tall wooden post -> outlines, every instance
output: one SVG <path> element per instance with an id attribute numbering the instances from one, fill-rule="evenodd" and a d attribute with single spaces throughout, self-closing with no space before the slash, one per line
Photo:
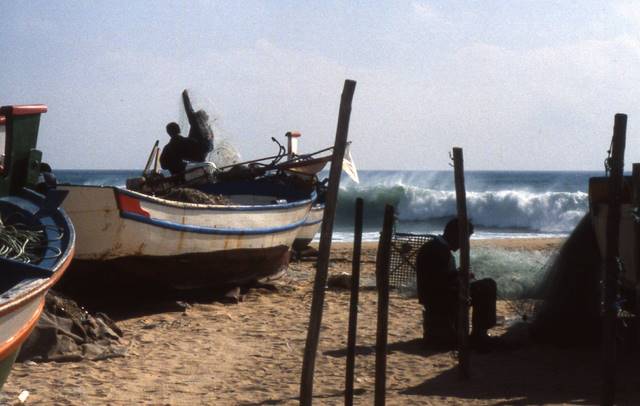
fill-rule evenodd
<path id="1" fill-rule="evenodd" d="M 384 406 L 386 394 L 386 366 L 388 319 L 389 297 L 389 269 L 394 218 L 394 207 L 386 204 L 385 209 L 383 227 L 379 242 L 376 263 L 376 268 L 378 299 L 377 331 L 376 340 L 375 377 L 375 385 L 374 406 Z"/>
<path id="2" fill-rule="evenodd" d="M 347 351 L 346 370 L 345 393 L 345 406 L 353 406 L 354 384 L 355 358 L 355 352 L 357 332 L 357 322 L 359 295 L 360 275 L 361 249 L 363 222 L 363 198 L 357 198 L 355 207 L 354 245 L 352 259 L 352 274 L 349 318 Z"/>
<path id="3" fill-rule="evenodd" d="M 453 150 L 454 172 L 459 230 L 460 258 L 459 283 L 458 329 L 458 345 L 459 349 L 458 353 L 459 371 L 462 377 L 468 379 L 470 375 L 469 327 L 469 304 L 470 300 L 469 289 L 469 279 L 470 257 L 469 236 L 466 200 L 466 194 L 464 176 L 463 151 L 462 148 L 454 147 Z"/>
<path id="4" fill-rule="evenodd" d="M 620 208 L 622 197 L 624 157 L 627 116 L 623 114 L 616 114 L 615 118 L 611 152 L 611 157 L 608 162 L 610 173 L 608 188 L 608 213 L 606 227 L 606 239 L 605 243 L 603 289 L 604 289 L 602 345 L 603 369 L 603 383 L 601 405 L 613 405 L 615 400 L 616 350 L 616 337 L 617 303 L 619 288 L 619 240 Z"/>
<path id="5" fill-rule="evenodd" d="M 301 377 L 300 394 L 300 405 L 312 405 L 312 400 L 314 368 L 319 338 L 327 277 L 333 226 L 343 160 L 347 143 L 351 106 L 356 82 L 351 80 L 345 80 L 341 101 L 328 186 L 322 224 L 316 273 L 314 283 L 310 318 L 304 354 Z"/>
<path id="6" fill-rule="evenodd" d="M 640 224 L 638 221 L 634 221 L 634 241 L 635 239 L 634 251 L 637 255 L 635 259 L 635 277 L 636 313 L 637 317 L 640 316 L 640 255 L 637 254 L 640 253 Z M 634 210 L 640 210 L 640 163 L 634 163 L 632 166 L 632 206 Z M 635 335 L 636 341 L 634 344 L 640 344 L 640 322 L 636 321 L 635 326 L 636 331 Z"/>

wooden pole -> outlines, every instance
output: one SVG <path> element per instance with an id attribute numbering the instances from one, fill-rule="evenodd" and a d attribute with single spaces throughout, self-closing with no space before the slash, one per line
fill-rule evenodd
<path id="1" fill-rule="evenodd" d="M 394 224 L 394 207 L 390 205 L 386 205 L 382 232 L 380 237 L 377 255 L 376 268 L 378 299 L 377 331 L 376 340 L 375 379 L 375 387 L 374 406 L 384 406 L 386 394 L 386 364 L 388 321 L 389 295 L 389 269 L 391 249 L 393 222 Z"/>
<path id="2" fill-rule="evenodd" d="M 638 255 L 640 252 L 640 225 L 636 220 L 634 223 L 634 237 L 635 241 L 634 250 L 636 254 L 635 263 L 635 275 L 636 279 L 635 288 L 636 309 L 635 336 L 636 341 L 634 344 L 640 344 L 640 322 L 636 321 L 639 316 L 640 318 L 640 259 Z M 632 187 L 633 191 L 632 198 L 632 206 L 634 210 L 639 210 L 640 206 L 640 163 L 634 163 L 632 166 Z"/>
<path id="3" fill-rule="evenodd" d="M 361 249 L 363 222 L 363 199 L 357 197 L 355 207 L 354 246 L 352 260 L 352 274 L 348 334 L 346 369 L 345 394 L 345 406 L 353 406 L 355 359 L 355 353 L 357 329 L 357 322 L 359 295 Z"/>
<path id="4" fill-rule="evenodd" d="M 623 114 L 616 114 L 615 118 L 610 160 L 608 162 L 610 173 L 608 188 L 608 210 L 604 259 L 604 271 L 603 286 L 604 292 L 602 356 L 603 360 L 603 383 L 601 405 L 613 405 L 615 401 L 616 349 L 616 329 L 619 274 L 619 238 L 620 206 L 622 198 L 624 158 L 627 116 Z"/>
<path id="5" fill-rule="evenodd" d="M 454 147 L 453 150 L 454 172 L 459 230 L 460 256 L 459 285 L 458 344 L 459 349 L 458 354 L 458 364 L 461 377 L 466 379 L 470 378 L 469 324 L 469 279 L 470 257 L 469 236 L 464 175 L 463 152 L 462 148 Z"/>
<path id="6" fill-rule="evenodd" d="M 327 277 L 333 226 L 342 165 L 347 144 L 348 132 L 352 101 L 356 82 L 351 80 L 345 80 L 341 100 L 328 187 L 322 224 L 316 273 L 314 283 L 310 318 L 303 360 L 300 389 L 300 405 L 312 405 L 313 383 L 315 361 L 319 338 Z"/>

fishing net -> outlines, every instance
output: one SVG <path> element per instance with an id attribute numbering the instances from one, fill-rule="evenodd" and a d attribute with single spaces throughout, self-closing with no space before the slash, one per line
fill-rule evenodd
<path id="1" fill-rule="evenodd" d="M 229 139 L 225 139 L 222 135 L 216 135 L 214 141 L 214 150 L 207 156 L 207 161 L 213 162 L 218 168 L 232 165 L 240 162 L 240 155 Z"/>
<path id="2" fill-rule="evenodd" d="M 85 359 L 95 361 L 125 356 L 126 348 L 120 339 L 123 335 L 122 331 L 105 313 L 90 314 L 74 301 L 54 291 L 50 290 L 46 295 L 45 308 L 34 330 L 22 346 L 17 361 L 22 362 L 28 361 L 47 362 L 53 361 L 60 362 L 66 362 L 79 361 Z"/>
<path id="3" fill-rule="evenodd" d="M 389 281 L 390 287 L 402 289 L 415 289 L 416 285 L 416 274 L 415 265 L 417 253 L 421 246 L 432 239 L 434 235 L 420 234 L 400 233 L 394 232 L 391 241 L 391 250 L 389 268 Z"/>
<path id="4" fill-rule="evenodd" d="M 231 204 L 230 200 L 224 196 L 208 194 L 193 188 L 173 188 L 166 195 L 161 196 L 163 199 L 188 203 L 205 204 Z"/>
<path id="5" fill-rule="evenodd" d="M 542 299 L 536 307 L 531 329 L 532 337 L 538 341 L 563 345 L 596 343 L 599 339 L 601 330 L 600 309 L 600 271 L 601 257 L 591 219 L 587 213 L 568 238 L 553 261 L 547 266 L 547 270 L 537 290 L 537 296 Z"/>
<path id="6" fill-rule="evenodd" d="M 214 109 L 214 103 L 200 92 L 196 90 L 189 89 L 189 95 L 195 110 L 202 110 L 206 111 L 209 117 L 208 123 L 214 134 L 214 149 L 206 158 L 207 162 L 212 162 L 218 167 L 223 167 L 235 164 L 241 161 L 241 156 L 233 144 L 232 140 L 233 136 L 222 127 L 220 116 Z M 178 122 L 184 133 L 188 133 L 189 125 L 188 120 L 181 97 L 178 108 L 179 114 L 179 118 Z"/>
<path id="7" fill-rule="evenodd" d="M 510 310 L 525 320 L 532 338 L 538 342 L 559 345 L 592 344 L 599 340 L 601 329 L 600 306 L 600 274 L 601 258 L 590 216 L 585 215 L 559 250 L 549 257 L 549 252 L 530 252 L 476 248 L 472 250 L 471 261 L 476 278 L 490 277 L 495 280 L 498 286 L 499 299 L 503 300 Z M 390 268 L 390 286 L 397 288 L 415 290 L 415 258 L 419 247 L 430 239 L 430 235 L 394 233 L 392 242 Z M 513 329 L 521 329 L 523 324 L 515 323 Z"/>
<path id="8" fill-rule="evenodd" d="M 25 217 L 19 212 L 0 217 L 0 256 L 14 260 L 29 263 L 36 263 L 45 258 L 58 257 L 61 253 L 59 250 L 48 247 L 48 240 L 45 234 L 45 227 L 39 226 L 29 225 Z M 58 234 L 57 239 L 62 239 L 62 231 L 57 228 Z"/>

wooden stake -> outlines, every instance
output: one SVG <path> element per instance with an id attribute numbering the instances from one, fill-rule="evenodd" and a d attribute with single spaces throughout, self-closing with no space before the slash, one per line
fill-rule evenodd
<path id="1" fill-rule="evenodd" d="M 376 269 L 378 296 L 378 307 L 375 368 L 375 389 L 374 406 L 384 406 L 386 394 L 386 364 L 388 321 L 389 293 L 389 269 L 393 226 L 394 220 L 394 208 L 390 205 L 386 205 L 385 210 L 383 227 L 379 242 L 376 263 Z"/>
<path id="2" fill-rule="evenodd" d="M 640 317 L 640 258 L 636 257 L 635 266 L 636 267 L 635 272 L 636 284 L 635 282 L 636 315 L 635 326 L 636 330 L 635 337 L 636 341 L 634 344 L 640 344 L 640 323 L 637 318 Z M 634 163 L 632 166 L 632 206 L 634 210 L 638 210 L 640 207 L 640 163 Z M 638 222 L 634 222 L 634 236 L 635 242 L 634 250 L 635 254 L 640 253 L 640 225 Z"/>
<path id="3" fill-rule="evenodd" d="M 615 400 L 616 350 L 616 329 L 619 274 L 619 238 L 620 206 L 622 198 L 624 158 L 627 116 L 623 114 L 616 114 L 615 118 L 610 160 L 609 161 L 610 175 L 608 187 L 608 210 L 604 259 L 604 277 L 603 332 L 602 350 L 603 364 L 603 383 L 601 405 L 613 405 Z"/>
<path id="4" fill-rule="evenodd" d="M 461 377 L 466 379 L 470 378 L 469 324 L 469 277 L 470 259 L 469 236 L 464 175 L 463 152 L 462 148 L 455 147 L 453 150 L 454 172 L 459 230 L 460 256 L 459 285 L 459 303 L 458 326 L 458 364 Z"/>
<path id="5" fill-rule="evenodd" d="M 361 247 L 363 223 L 363 198 L 356 198 L 355 210 L 354 243 L 352 261 L 352 274 L 348 334 L 346 369 L 345 394 L 345 406 L 353 406 L 355 359 L 356 336 L 357 330 L 357 320 L 359 296 L 360 272 Z"/>
<path id="6" fill-rule="evenodd" d="M 310 318 L 303 361 L 300 389 L 300 405 L 312 405 L 313 381 L 316 353 L 318 346 L 327 277 L 333 226 L 342 165 L 347 144 L 348 132 L 352 101 L 356 82 L 351 80 L 345 80 L 342 94 L 332 161 L 321 230 L 317 267 L 314 284 Z"/>

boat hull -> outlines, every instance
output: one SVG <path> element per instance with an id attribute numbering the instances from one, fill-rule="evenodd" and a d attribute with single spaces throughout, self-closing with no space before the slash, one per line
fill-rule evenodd
<path id="1" fill-rule="evenodd" d="M 0 316 L 0 388 L 2 387 L 7 378 L 22 345 L 35 327 L 43 310 L 46 291 L 31 298 L 10 311 Z"/>
<path id="2" fill-rule="evenodd" d="M 75 234 L 73 227 L 68 218 L 61 210 L 47 206 L 50 201 L 35 193 L 24 190 L 21 195 L 0 197 L 0 218 L 10 218 L 9 213 L 20 218 L 29 226 L 42 230 L 46 247 L 45 252 L 50 253 L 34 263 L 26 263 L 8 258 L 0 257 L 0 388 L 7 378 L 12 365 L 22 345 L 36 325 L 44 307 L 46 293 L 61 277 L 70 264 L 74 252 Z"/>
<path id="3" fill-rule="evenodd" d="M 293 249 L 300 251 L 307 247 L 311 242 L 320 229 L 323 217 L 325 205 L 323 203 L 319 203 L 313 205 L 304 224 L 300 229 L 293 245 Z"/>
<path id="4" fill-rule="evenodd" d="M 70 270 L 58 286 L 63 290 L 82 296 L 90 286 L 104 290 L 118 289 L 133 292 L 141 290 L 152 292 L 166 291 L 174 289 L 208 288 L 221 291 L 237 286 L 245 285 L 259 279 L 274 275 L 286 269 L 289 261 L 289 246 L 280 246 L 261 249 L 244 249 L 185 254 L 173 256 L 128 256 L 105 260 L 74 260 Z"/>
<path id="5" fill-rule="evenodd" d="M 149 288 L 216 287 L 222 288 L 240 285 L 278 273 L 288 264 L 288 252 L 308 215 L 313 199 L 305 199 L 289 203 L 229 205 L 205 205 L 174 202 L 151 197 L 119 188 L 75 185 L 65 185 L 60 187 L 70 192 L 63 206 L 74 223 L 79 237 L 74 263 L 62 282 L 62 288 L 80 288 L 97 285 L 95 281 L 110 282 L 117 286 L 145 286 Z"/>

